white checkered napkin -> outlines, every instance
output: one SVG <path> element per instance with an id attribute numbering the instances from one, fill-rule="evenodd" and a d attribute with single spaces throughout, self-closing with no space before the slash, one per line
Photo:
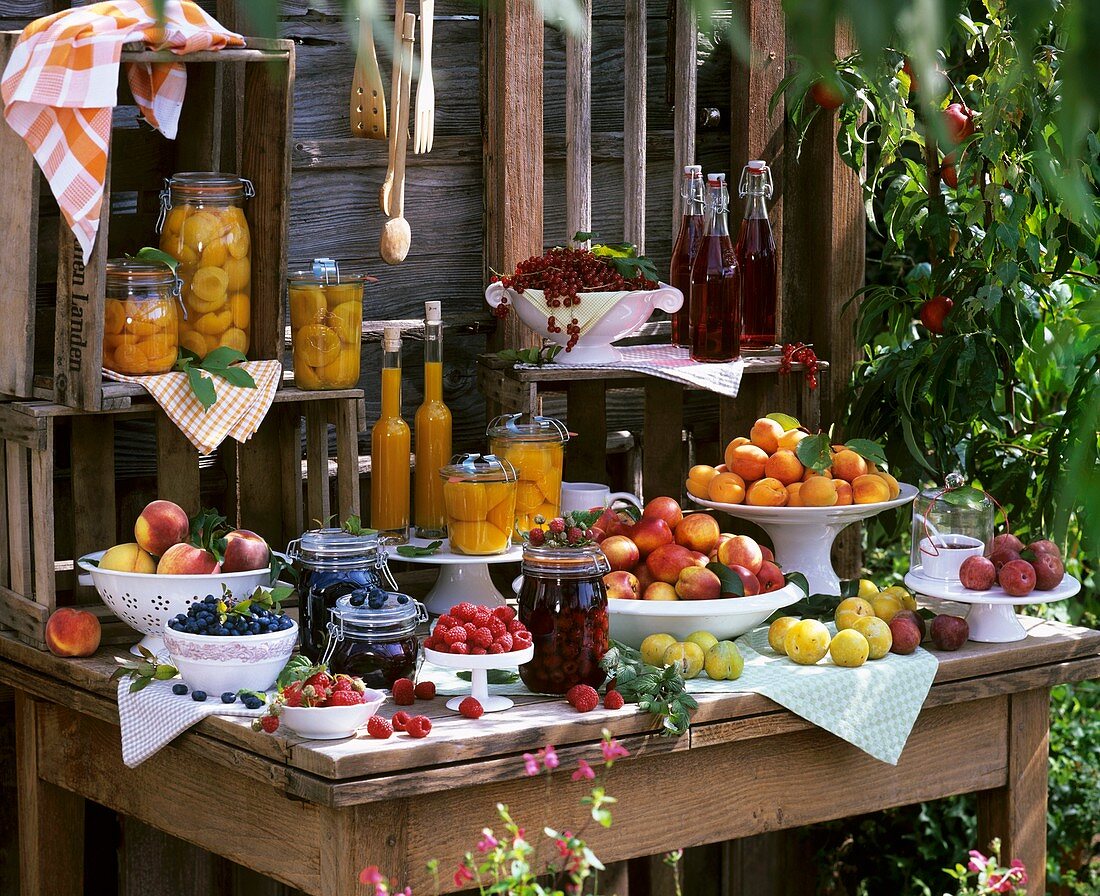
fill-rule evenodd
<path id="1" fill-rule="evenodd" d="M 190 695 L 175 695 L 170 688 L 177 682 L 156 680 L 137 693 L 129 692 L 130 680 L 125 678 L 118 682 L 118 700 L 123 761 L 127 767 L 136 767 L 169 743 L 178 735 L 205 717 L 211 715 L 257 717 L 263 714 L 264 709 L 249 710 L 239 701 L 233 704 L 222 704 L 219 694 L 209 694 L 207 701 L 195 702 Z"/>
<path id="2" fill-rule="evenodd" d="M 251 374 L 256 383 L 256 388 L 236 387 L 219 377 L 213 377 L 217 397 L 215 403 L 205 410 L 189 387 L 186 374 L 175 371 L 163 374 L 144 376 L 128 376 L 104 369 L 102 374 L 111 380 L 139 384 L 145 388 L 203 456 L 214 451 L 228 435 L 240 442 L 245 442 L 255 433 L 270 407 L 282 375 L 281 362 L 274 360 L 242 362 L 239 366 Z M 199 370 L 201 376 L 211 377 L 207 372 Z"/>

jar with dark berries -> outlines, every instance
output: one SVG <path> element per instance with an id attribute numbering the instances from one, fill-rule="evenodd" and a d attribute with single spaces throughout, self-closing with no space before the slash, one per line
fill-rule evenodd
<path id="1" fill-rule="evenodd" d="M 423 605 L 404 594 L 385 592 L 383 599 L 362 603 L 356 594 L 340 597 L 329 612 L 330 620 L 328 627 L 329 642 L 325 657 L 332 674 L 343 673 L 361 678 L 370 689 L 391 688 L 399 678 L 412 678 L 415 672 L 420 646 L 416 630 L 420 624 L 427 621 L 429 615 Z"/>
<path id="2" fill-rule="evenodd" d="M 599 687 L 607 676 L 599 664 L 608 648 L 608 608 L 606 592 L 602 578 L 610 569 L 607 559 L 596 545 L 578 547 L 534 546 L 528 544 L 524 550 L 522 569 L 523 576 L 519 599 L 519 618 L 531 633 L 535 657 L 519 669 L 524 684 L 534 693 L 563 694 L 578 683 Z"/>
<path id="3" fill-rule="evenodd" d="M 366 603 L 371 594 L 381 591 L 398 591 L 397 586 L 389 571 L 385 552 L 382 548 L 377 533 L 353 534 L 339 528 L 323 528 L 308 531 L 288 546 L 287 553 L 299 575 L 298 585 L 300 624 L 300 641 L 302 653 L 314 661 L 320 659 L 328 640 L 327 626 L 330 611 L 341 597 L 354 595 L 360 605 Z"/>

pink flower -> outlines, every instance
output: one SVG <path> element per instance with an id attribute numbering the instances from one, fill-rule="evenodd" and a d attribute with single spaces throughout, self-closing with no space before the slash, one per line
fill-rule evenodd
<path id="1" fill-rule="evenodd" d="M 610 764 L 616 759 L 628 757 L 630 752 L 612 737 L 601 742 L 601 749 L 605 763 Z"/>
<path id="2" fill-rule="evenodd" d="M 498 842 L 489 828 L 483 828 L 482 833 L 482 837 L 479 841 L 477 847 L 480 852 L 485 853 L 498 846 Z"/>
<path id="3" fill-rule="evenodd" d="M 453 876 L 454 884 L 456 888 L 464 888 L 464 884 L 475 880 L 475 876 L 466 865 L 460 865 L 455 872 Z"/>
<path id="4" fill-rule="evenodd" d="M 360 883 L 367 885 L 377 885 L 384 882 L 384 878 L 376 865 L 371 865 L 362 870 L 359 877 Z"/>
<path id="5" fill-rule="evenodd" d="M 988 864 L 989 859 L 976 850 L 969 850 L 970 861 L 968 863 L 969 870 L 977 873 L 983 871 Z"/>
<path id="6" fill-rule="evenodd" d="M 410 886 L 407 886 L 397 894 L 394 896 L 412 896 L 412 891 Z"/>
<path id="7" fill-rule="evenodd" d="M 538 761 L 534 755 L 530 753 L 524 753 L 523 757 L 525 772 L 526 776 L 536 776 L 539 772 L 539 768 Z"/>
<path id="8" fill-rule="evenodd" d="M 550 770 L 557 768 L 560 763 L 554 747 L 548 744 L 544 749 L 539 751 L 538 758 L 542 760 L 546 768 Z"/>
<path id="9" fill-rule="evenodd" d="M 1011 872 L 1015 872 L 1017 876 L 1017 882 L 1021 885 L 1026 885 L 1028 882 L 1028 876 L 1023 862 L 1018 859 L 1014 859 L 1010 862 Z"/>
<path id="10" fill-rule="evenodd" d="M 591 780 L 595 779 L 595 772 L 587 762 L 583 759 L 578 759 L 578 769 L 572 775 L 572 781 Z"/>

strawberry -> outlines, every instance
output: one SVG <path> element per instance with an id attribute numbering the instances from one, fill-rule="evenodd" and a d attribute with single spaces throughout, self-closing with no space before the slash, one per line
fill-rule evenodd
<path id="1" fill-rule="evenodd" d="M 425 716 L 416 716 L 409 720 L 405 729 L 407 734 L 411 737 L 419 739 L 427 736 L 430 732 L 432 728 L 432 722 Z"/>
<path id="2" fill-rule="evenodd" d="M 417 699 L 422 699 L 429 700 L 434 698 L 436 694 L 436 686 L 434 682 L 425 680 L 417 683 L 414 689 L 414 694 Z"/>
<path id="3" fill-rule="evenodd" d="M 388 738 L 393 735 L 394 727 L 390 721 L 379 715 L 374 715 L 369 718 L 366 725 L 368 734 L 373 738 L 382 739 Z"/>
<path id="4" fill-rule="evenodd" d="M 412 681 L 407 678 L 401 678 L 394 682 L 391 690 L 393 695 L 394 703 L 398 705 L 412 705 L 415 700 L 415 687 Z"/>
<path id="5" fill-rule="evenodd" d="M 325 706 L 332 707 L 358 705 L 364 702 L 363 694 L 357 691 L 348 689 L 350 690 L 335 690 L 330 696 Z"/>
<path id="6" fill-rule="evenodd" d="M 315 673 L 305 680 L 305 684 L 314 688 L 318 693 L 331 691 L 335 685 L 335 679 L 326 671 L 322 670 Z"/>
<path id="7" fill-rule="evenodd" d="M 275 732 L 279 726 L 279 720 L 277 716 L 269 714 L 258 719 L 254 719 L 252 723 L 252 727 L 254 731 L 263 731 L 270 734 Z"/>
<path id="8" fill-rule="evenodd" d="M 625 702 L 621 694 L 615 690 L 609 690 L 605 693 L 603 703 L 605 708 L 611 710 L 617 710 L 622 708 Z"/>
<path id="9" fill-rule="evenodd" d="M 293 707 L 301 706 L 302 702 L 304 685 L 302 681 L 294 681 L 282 690 L 282 696 L 286 705 Z"/>
<path id="10" fill-rule="evenodd" d="M 394 730 L 401 731 L 405 731 L 407 724 L 410 719 L 410 716 L 408 712 L 402 710 L 397 712 L 392 716 L 391 721 Z"/>
<path id="11" fill-rule="evenodd" d="M 471 719 L 478 719 L 483 715 L 484 710 L 480 702 L 472 696 L 468 696 L 462 700 L 459 706 L 459 712 L 464 716 Z"/>

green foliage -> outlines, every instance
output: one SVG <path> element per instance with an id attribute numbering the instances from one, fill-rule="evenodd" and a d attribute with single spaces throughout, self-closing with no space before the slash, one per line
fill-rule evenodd
<path id="1" fill-rule="evenodd" d="M 232 385 L 244 388 L 256 388 L 256 384 L 252 376 L 244 369 L 233 365 L 247 360 L 244 354 L 225 345 L 213 350 L 200 360 L 196 354 L 187 349 L 180 349 L 175 367 L 186 374 L 190 389 L 206 411 L 215 403 L 217 397 L 213 381 L 214 376 L 221 377 Z M 211 375 L 204 377 L 203 372 Z"/>

